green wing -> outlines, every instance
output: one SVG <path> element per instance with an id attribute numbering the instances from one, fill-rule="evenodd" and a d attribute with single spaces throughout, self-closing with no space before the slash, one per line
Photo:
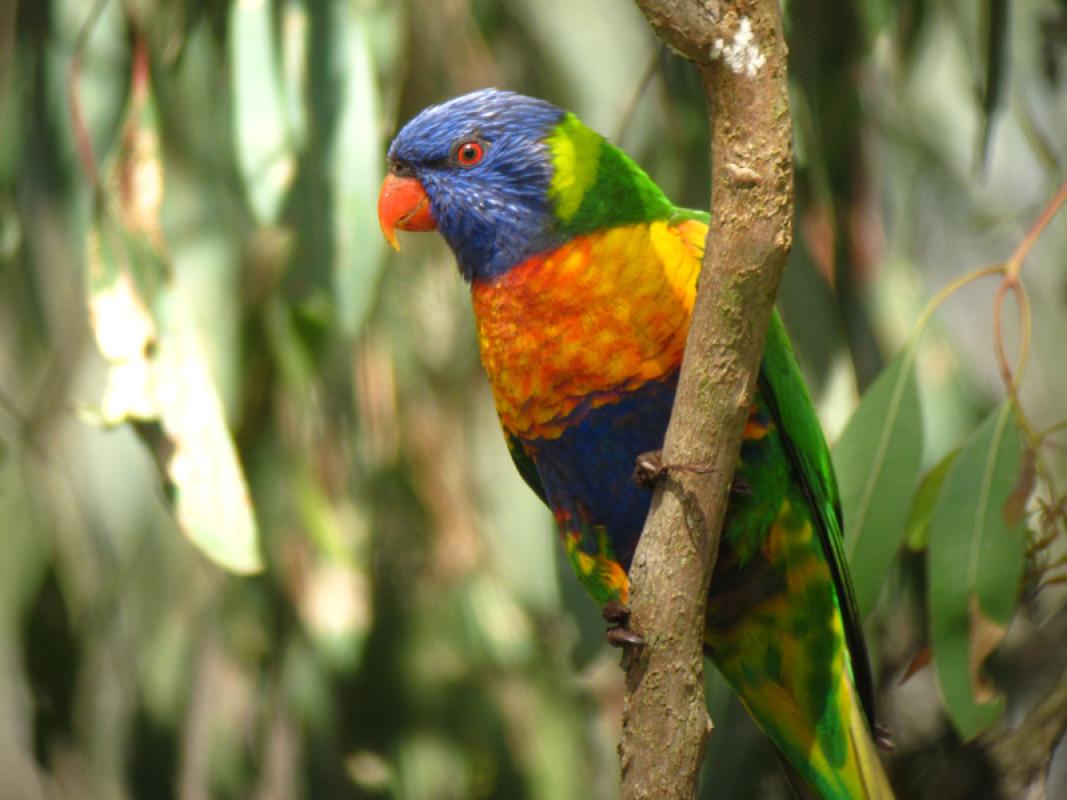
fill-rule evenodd
<path id="1" fill-rule="evenodd" d="M 788 454 L 802 482 L 802 488 L 815 515 L 820 541 L 834 581 L 852 667 L 852 676 L 869 725 L 874 730 L 874 695 L 869 658 L 863 636 L 858 609 L 843 547 L 841 505 L 829 450 L 799 369 L 794 352 L 777 310 L 775 310 L 768 331 L 759 380 L 760 388 L 782 433 Z"/>
<path id="2" fill-rule="evenodd" d="M 536 466 L 532 458 L 527 454 L 518 438 L 504 428 L 504 435 L 510 455 L 519 473 L 527 484 L 540 498 L 547 505 L 548 501 Z"/>

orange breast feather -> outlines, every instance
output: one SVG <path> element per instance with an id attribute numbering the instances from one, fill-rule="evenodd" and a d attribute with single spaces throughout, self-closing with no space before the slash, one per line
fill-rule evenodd
<path id="1" fill-rule="evenodd" d="M 704 223 L 689 221 L 673 226 L 660 222 L 621 227 L 579 237 L 551 252 L 530 258 L 493 281 L 477 281 L 471 286 L 482 357 L 503 423 L 511 432 L 525 438 L 554 438 L 591 409 L 615 401 L 621 394 L 670 373 L 681 361 L 706 232 Z"/>

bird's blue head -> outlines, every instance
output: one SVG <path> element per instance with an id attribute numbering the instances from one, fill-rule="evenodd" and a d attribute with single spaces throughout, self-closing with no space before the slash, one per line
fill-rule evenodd
<path id="1" fill-rule="evenodd" d="M 494 278 L 534 254 L 553 248 L 564 239 L 548 196 L 554 164 L 546 138 L 565 117 L 565 112 L 546 101 L 488 88 L 425 109 L 402 128 L 388 149 L 389 169 L 379 200 L 379 217 L 387 238 L 396 247 L 395 230 L 439 230 L 453 251 L 465 280 Z"/>

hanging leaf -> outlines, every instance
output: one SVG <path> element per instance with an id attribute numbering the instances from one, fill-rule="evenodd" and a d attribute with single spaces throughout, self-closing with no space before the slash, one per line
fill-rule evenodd
<path id="1" fill-rule="evenodd" d="M 235 115 L 236 154 L 251 206 L 260 224 L 269 225 L 277 221 L 283 200 L 295 174 L 296 164 L 293 138 L 287 128 L 287 117 L 282 97 L 281 69 L 275 46 L 280 40 L 271 34 L 272 5 L 264 0 L 253 0 L 233 4 L 229 29 L 233 56 L 233 80 Z"/>
<path id="2" fill-rule="evenodd" d="M 1021 439 L 1012 414 L 1012 405 L 1006 401 L 983 422 L 955 459 L 933 511 L 929 529 L 929 585 L 931 630 L 937 672 L 950 719 L 963 739 L 971 739 L 998 719 L 1004 704 L 983 674 L 983 662 L 1002 640 L 1016 605 L 1025 556 L 1026 539 L 1021 517 L 1012 513 L 1011 503 L 1021 467 Z"/>
<path id="3" fill-rule="evenodd" d="M 926 549 L 930 522 L 934 508 L 945 480 L 960 451 L 956 448 L 947 454 L 924 476 L 912 503 L 905 530 L 905 542 L 909 550 L 920 552 Z"/>
<path id="4" fill-rule="evenodd" d="M 337 200 L 333 218 L 336 249 L 333 283 L 340 324 L 346 335 L 357 332 L 374 296 L 377 276 L 384 262 L 384 240 L 378 228 L 374 202 L 383 174 L 383 150 L 381 112 L 368 26 L 368 12 L 344 5 L 346 10 L 340 14 L 338 35 L 342 37 L 337 51 L 342 63 L 338 65 L 345 79 L 341 118 L 332 156 Z"/>
<path id="5" fill-rule="evenodd" d="M 209 373 L 206 356 L 190 313 L 178 293 L 166 292 L 159 307 L 162 328 L 155 389 L 163 430 L 173 450 L 167 461 L 167 474 L 174 487 L 174 511 L 179 524 L 191 541 L 221 566 L 239 573 L 257 572 L 261 567 L 258 549 L 258 536 L 248 490 L 232 439 L 226 424 L 222 401 Z"/>
<path id="6" fill-rule="evenodd" d="M 98 420 L 110 426 L 132 421 L 143 435 L 155 427 L 143 423 L 157 423 L 160 435 L 146 438 L 162 470 L 179 527 L 205 554 L 229 570 L 245 573 L 259 570 L 258 537 L 247 488 L 225 420 L 220 396 L 210 376 L 204 352 L 180 295 L 167 286 L 159 289 L 151 312 L 133 274 L 150 270 L 127 234 L 103 220 L 91 236 L 89 295 L 91 319 L 98 346 L 109 363 L 108 381 Z M 117 252 L 100 245 L 101 241 L 120 245 Z"/>
<path id="7" fill-rule="evenodd" d="M 96 420 L 110 426 L 131 422 L 157 458 L 179 528 L 210 558 L 231 571 L 245 573 L 260 570 L 258 536 L 247 487 L 227 425 L 220 394 L 209 370 L 206 352 L 186 296 L 174 287 L 158 222 L 163 186 L 155 113 L 148 95 L 147 60 L 140 48 L 135 62 L 133 100 L 119 152 L 107 176 L 108 184 L 122 187 L 116 207 L 100 211 L 88 238 L 87 280 L 90 321 L 99 349 L 109 364 L 107 387 Z"/>
<path id="8" fill-rule="evenodd" d="M 913 493 L 918 480 L 923 444 L 922 418 L 914 370 L 914 346 L 899 355 L 874 382 L 849 421 L 833 453 L 843 506 L 845 545 L 861 613 L 868 614 L 876 603 L 882 584 L 901 542 Z"/>
<path id="9" fill-rule="evenodd" d="M 1003 91 L 1005 69 L 1009 56 L 1008 52 L 1010 28 L 1009 21 L 1009 3 L 1005 0 L 986 0 L 982 5 L 982 24 L 985 35 L 985 72 L 982 86 L 980 90 L 982 114 L 975 157 L 975 169 L 980 172 L 986 168 L 994 116 L 1001 102 Z"/>

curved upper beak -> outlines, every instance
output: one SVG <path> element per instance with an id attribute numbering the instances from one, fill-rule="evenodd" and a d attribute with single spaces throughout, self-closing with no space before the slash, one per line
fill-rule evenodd
<path id="1" fill-rule="evenodd" d="M 436 229 L 436 222 L 431 212 L 429 198 L 423 186 L 416 178 L 398 176 L 389 172 L 381 187 L 378 202 L 378 215 L 381 228 L 386 239 L 395 250 L 400 250 L 395 229 L 410 231 L 430 231 Z"/>

